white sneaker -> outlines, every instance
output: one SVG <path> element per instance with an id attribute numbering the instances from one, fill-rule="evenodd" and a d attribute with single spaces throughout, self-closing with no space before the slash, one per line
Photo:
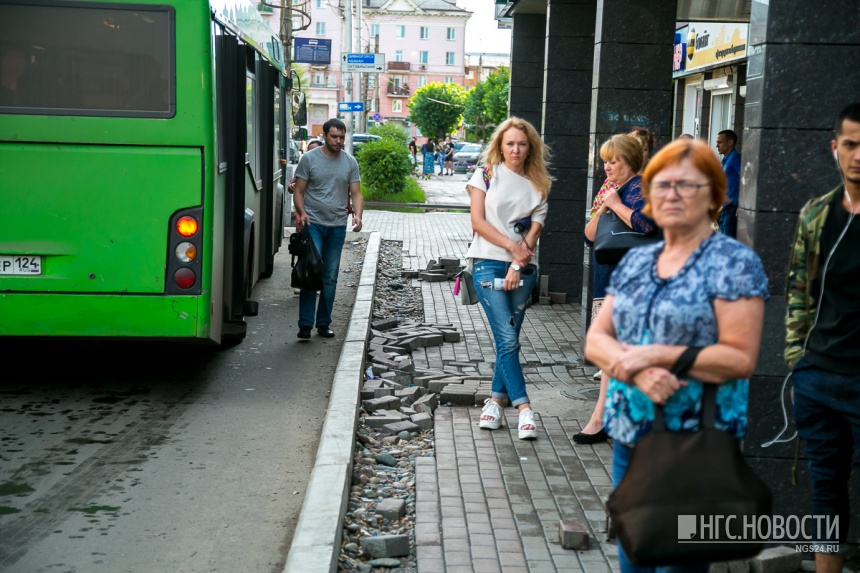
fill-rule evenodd
<path id="1" fill-rule="evenodd" d="M 501 417 L 502 413 L 499 404 L 490 398 L 485 399 L 485 405 L 483 406 L 479 423 L 479 428 L 494 430 L 499 428 L 501 424 Z"/>
<path id="2" fill-rule="evenodd" d="M 592 376 L 593 380 L 599 381 L 601 378 L 603 373 L 602 369 L 600 370 L 599 370 Z"/>
<path id="3" fill-rule="evenodd" d="M 531 439 L 535 439 L 537 436 L 537 431 L 534 416 L 534 412 L 529 408 L 519 410 L 518 427 L 518 436 L 520 440 Z"/>

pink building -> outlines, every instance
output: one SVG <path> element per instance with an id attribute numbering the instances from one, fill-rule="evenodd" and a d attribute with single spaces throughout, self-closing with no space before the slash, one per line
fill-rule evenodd
<path id="1" fill-rule="evenodd" d="M 410 134 L 415 134 L 415 128 L 405 121 L 410 112 L 406 104 L 415 89 L 432 82 L 452 82 L 464 85 L 465 23 L 472 14 L 445 0 L 363 0 L 361 31 L 362 52 L 381 53 L 385 54 L 386 72 L 378 74 L 362 74 L 361 88 L 354 91 L 353 101 L 364 101 L 368 110 L 368 125 L 373 125 L 372 115 L 379 113 L 383 122 L 399 121 Z M 336 0 L 309 0 L 312 22 L 308 29 L 296 33 L 295 37 L 332 39 L 332 64 L 327 66 L 311 66 L 296 64 L 306 68 L 310 87 L 308 102 L 308 131 L 312 136 L 321 133 L 323 122 L 338 115 L 337 102 L 346 101 L 344 81 L 348 74 L 340 74 L 340 53 L 354 51 L 344 48 L 344 5 Z M 362 131 L 357 125 L 355 131 Z"/>

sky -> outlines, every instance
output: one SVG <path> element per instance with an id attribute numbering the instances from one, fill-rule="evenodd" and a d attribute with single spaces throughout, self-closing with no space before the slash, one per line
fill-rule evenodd
<path id="1" fill-rule="evenodd" d="M 511 39 L 511 30 L 498 30 L 498 22 L 494 19 L 495 11 L 493 0 L 456 0 L 456 5 L 473 13 L 471 17 L 466 24 L 465 51 L 470 52 L 499 53 L 510 53 Z"/>

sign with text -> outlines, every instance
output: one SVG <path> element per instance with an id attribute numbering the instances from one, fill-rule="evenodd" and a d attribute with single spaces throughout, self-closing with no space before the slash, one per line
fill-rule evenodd
<path id="1" fill-rule="evenodd" d="M 675 51 L 673 61 L 673 76 L 678 77 L 727 64 L 747 57 L 749 23 L 726 23 L 692 22 L 675 32 Z M 679 55 L 683 61 L 678 61 Z"/>
<path id="2" fill-rule="evenodd" d="M 342 53 L 341 64 L 341 72 L 353 72 L 376 73 L 384 72 L 385 67 L 385 58 L 384 54 L 359 53 Z"/>
<path id="3" fill-rule="evenodd" d="M 364 112 L 364 102 L 338 102 L 338 112 Z"/>
<path id="4" fill-rule="evenodd" d="M 294 37 L 293 62 L 298 63 L 305 63 L 315 65 L 331 65 L 331 48 L 332 40 L 327 39 L 309 38 L 300 38 Z"/>

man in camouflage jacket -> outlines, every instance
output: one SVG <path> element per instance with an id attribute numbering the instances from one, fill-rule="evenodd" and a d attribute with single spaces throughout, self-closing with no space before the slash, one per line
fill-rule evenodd
<path id="1" fill-rule="evenodd" d="M 835 528 L 805 534 L 816 535 L 816 572 L 821 573 L 840 573 L 845 559 L 833 550 L 846 541 L 849 528 L 850 502 L 848 487 L 853 456 L 860 458 L 860 279 L 860 158 L 860 101 L 843 108 L 839 116 L 831 148 L 844 183 L 824 196 L 810 200 L 800 212 L 787 282 L 786 339 L 785 359 L 792 370 L 795 419 L 799 437 L 805 441 L 813 499 L 812 515 L 825 516 Z"/>

